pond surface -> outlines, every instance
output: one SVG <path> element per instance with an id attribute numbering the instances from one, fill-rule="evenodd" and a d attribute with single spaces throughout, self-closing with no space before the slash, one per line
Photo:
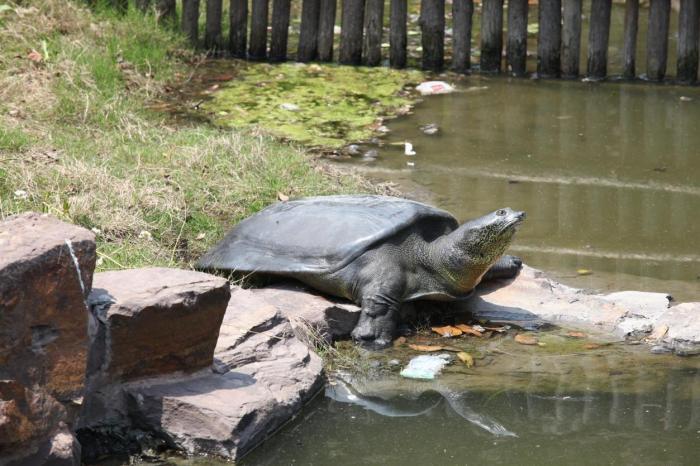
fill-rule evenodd
<path id="1" fill-rule="evenodd" d="M 472 77 L 461 83 L 454 94 L 428 97 L 408 116 L 391 121 L 376 158 L 356 157 L 349 160 L 372 176 L 398 182 L 399 188 L 452 212 L 460 220 L 470 219 L 506 205 L 529 214 L 511 249 L 529 264 L 575 286 L 612 290 L 637 289 L 669 292 L 679 301 L 700 300 L 700 130 L 700 91 L 696 88 L 637 84 L 568 82 Z M 426 135 L 418 128 L 431 122 L 440 128 L 436 135 Z M 416 156 L 404 156 L 404 140 L 412 142 Z M 578 277 L 578 269 L 593 271 L 591 275 Z"/>
<path id="2" fill-rule="evenodd" d="M 485 464 L 552 465 L 579 464 L 695 465 L 700 454 L 700 368 L 695 360 L 668 356 L 650 356 L 647 348 L 611 345 L 595 351 L 554 353 L 542 351 L 547 347 L 520 347 L 507 337 L 491 341 L 472 369 L 458 363 L 451 364 L 436 381 L 413 381 L 397 376 L 398 369 L 379 378 L 363 380 L 340 374 L 293 422 L 242 461 L 243 465 L 337 465 L 444 465 Z M 550 342 L 558 336 L 549 334 Z"/>

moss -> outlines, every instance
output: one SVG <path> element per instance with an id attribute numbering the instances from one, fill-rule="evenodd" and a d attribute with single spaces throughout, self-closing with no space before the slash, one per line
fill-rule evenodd
<path id="1" fill-rule="evenodd" d="M 421 76 L 419 72 L 400 71 L 383 68 L 360 68 L 332 65 L 317 65 L 287 64 L 279 65 L 257 64 L 241 64 L 238 76 L 214 94 L 212 100 L 203 105 L 219 126 L 238 128 L 257 125 L 269 129 L 273 135 L 312 146 L 339 147 L 349 142 L 369 139 L 373 133 L 372 126 L 380 117 L 390 115 L 413 101 L 408 95 L 398 92 L 406 86 L 419 80 Z"/>

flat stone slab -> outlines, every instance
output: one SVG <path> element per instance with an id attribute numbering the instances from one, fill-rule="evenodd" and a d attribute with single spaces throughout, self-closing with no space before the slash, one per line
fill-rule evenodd
<path id="1" fill-rule="evenodd" d="M 596 294 L 591 291 L 569 287 L 548 278 L 543 272 L 525 266 L 516 278 L 508 280 L 495 280 L 479 286 L 474 296 L 465 302 L 465 307 L 478 318 L 504 322 L 512 322 L 525 327 L 536 327 L 548 322 L 561 324 L 610 334 L 619 337 L 642 338 L 649 343 L 680 355 L 700 354 L 700 303 L 686 303 L 673 306 L 669 294 L 634 291 L 625 291 L 607 294 Z"/>
<path id="2" fill-rule="evenodd" d="M 237 298 L 242 290 L 236 289 L 227 309 L 216 348 L 214 373 L 204 372 L 187 379 L 173 382 L 147 382 L 130 384 L 127 389 L 131 417 L 143 428 L 157 432 L 173 447 L 189 454 L 206 454 L 238 459 L 249 451 L 297 413 L 301 408 L 323 385 L 323 369 L 321 359 L 296 337 L 290 320 L 276 307 L 260 299 L 256 307 L 249 298 L 243 307 Z"/>

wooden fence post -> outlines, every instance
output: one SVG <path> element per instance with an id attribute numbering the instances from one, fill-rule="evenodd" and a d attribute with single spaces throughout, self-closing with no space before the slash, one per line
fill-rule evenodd
<path id="1" fill-rule="evenodd" d="M 451 67 L 452 71 L 465 74 L 470 72 L 471 68 L 471 41 L 473 10 L 474 11 L 473 0 L 454 0 L 452 8 L 453 28 L 452 45 L 452 63 Z"/>
<path id="2" fill-rule="evenodd" d="M 639 6 L 639 0 L 626 0 L 625 10 L 624 31 L 623 56 L 623 77 L 627 79 L 634 79 L 636 76 L 636 61 L 637 41 Z"/>
<path id="3" fill-rule="evenodd" d="M 391 0 L 390 9 L 390 66 L 394 68 L 405 68 L 407 61 L 407 0 Z"/>
<path id="4" fill-rule="evenodd" d="M 481 30 L 481 51 L 480 64 L 481 72 L 488 73 L 499 73 L 501 69 L 503 42 L 503 0 L 482 0 L 482 7 Z"/>
<path id="5" fill-rule="evenodd" d="M 196 46 L 198 42 L 198 31 L 199 9 L 199 0 L 183 0 L 182 5 L 182 29 L 191 44 Z"/>
<path id="6" fill-rule="evenodd" d="M 364 23 L 364 27 L 365 31 L 363 48 L 364 60 L 365 64 L 369 66 L 376 66 L 380 65 L 382 56 L 381 51 L 381 47 L 383 30 L 384 0 L 366 0 Z"/>
<path id="7" fill-rule="evenodd" d="M 141 12 L 146 13 L 149 9 L 151 5 L 151 0 L 135 0 L 135 5 Z"/>
<path id="8" fill-rule="evenodd" d="M 272 23 L 270 46 L 269 58 L 271 62 L 283 62 L 287 60 L 287 53 L 289 29 L 290 18 L 291 0 L 273 0 Z"/>
<path id="9" fill-rule="evenodd" d="M 509 0 L 508 7 L 508 23 L 507 48 L 507 63 L 506 67 L 509 73 L 514 76 L 524 76 L 527 72 L 527 41 L 528 9 L 528 0 Z"/>
<path id="10" fill-rule="evenodd" d="M 318 42 L 318 60 L 325 62 L 329 62 L 333 60 L 334 34 L 337 4 L 337 0 L 321 0 L 320 7 Z"/>
<path id="11" fill-rule="evenodd" d="M 582 13 L 582 0 L 563 0 L 563 23 L 562 32 L 561 69 L 563 78 L 578 78 L 580 69 L 581 35 L 582 23 L 581 17 Z"/>
<path id="12" fill-rule="evenodd" d="M 539 26 L 538 45 L 537 72 L 539 76 L 544 78 L 560 76 L 560 66 L 561 62 L 560 58 L 561 42 L 561 0 L 539 0 Z"/>
<path id="13" fill-rule="evenodd" d="M 221 31 L 222 9 L 222 0 L 207 0 L 206 5 L 206 13 L 205 34 L 204 45 L 207 50 L 210 50 L 215 53 L 219 51 L 221 47 Z"/>
<path id="14" fill-rule="evenodd" d="M 589 35 L 587 72 L 588 77 L 594 79 L 604 79 L 607 74 L 608 45 L 609 37 L 612 0 L 592 0 L 591 9 Z"/>
<path id="15" fill-rule="evenodd" d="M 229 17 L 230 22 L 229 41 L 229 50 L 232 56 L 236 58 L 246 58 L 247 40 L 248 4 L 248 0 L 230 0 Z"/>
<path id="16" fill-rule="evenodd" d="M 420 18 L 419 22 L 421 27 L 422 57 L 422 68 L 426 70 L 437 71 L 442 69 L 444 65 L 445 14 L 445 0 L 421 0 Z"/>
<path id="17" fill-rule="evenodd" d="M 299 40 L 298 48 L 297 61 L 302 62 L 314 61 L 317 57 L 318 32 L 320 8 L 320 0 L 303 0 L 302 5 L 302 11 Z"/>
<path id="18" fill-rule="evenodd" d="M 698 48 L 700 17 L 700 6 L 697 0 L 681 0 L 680 4 L 679 19 L 678 55 L 677 64 L 677 79 L 682 82 L 693 83 L 697 81 L 698 75 Z"/>
<path id="19" fill-rule="evenodd" d="M 249 50 L 248 54 L 250 60 L 264 60 L 267 56 L 267 33 L 269 9 L 269 0 L 252 0 L 251 11 L 250 37 Z"/>
<path id="20" fill-rule="evenodd" d="M 340 63 L 346 65 L 360 65 L 362 60 L 362 44 L 364 13 L 365 0 L 344 0 L 342 3 L 341 32 L 341 36 L 339 58 Z"/>
<path id="21" fill-rule="evenodd" d="M 647 36 L 647 79 L 654 81 L 662 81 L 665 76 L 667 64 L 668 40 L 670 13 L 670 0 L 650 0 L 649 18 Z"/>

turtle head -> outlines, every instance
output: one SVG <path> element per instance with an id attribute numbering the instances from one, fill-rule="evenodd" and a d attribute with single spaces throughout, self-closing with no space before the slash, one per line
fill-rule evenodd
<path id="1" fill-rule="evenodd" d="M 525 218 L 525 212 L 513 210 L 509 208 L 502 208 L 479 218 L 466 222 L 448 235 L 441 238 L 438 246 L 440 250 L 441 263 L 453 276 L 457 274 L 458 279 L 467 278 L 459 276 L 460 271 L 475 271 L 483 268 L 483 273 L 504 254 L 519 226 Z"/>

